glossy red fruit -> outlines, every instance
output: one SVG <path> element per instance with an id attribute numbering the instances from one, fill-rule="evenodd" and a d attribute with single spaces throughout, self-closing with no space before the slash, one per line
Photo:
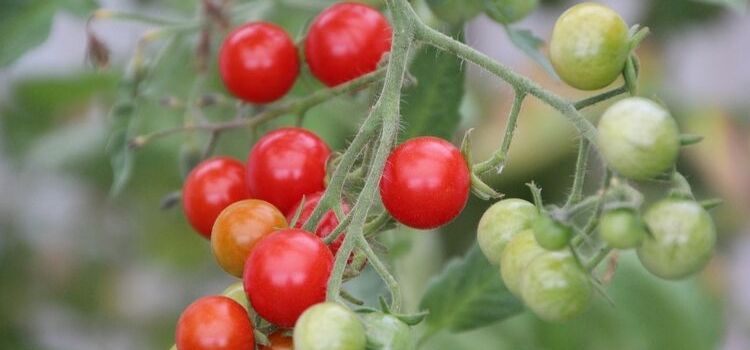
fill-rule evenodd
<path id="1" fill-rule="evenodd" d="M 184 183 L 182 193 L 183 209 L 188 220 L 195 230 L 210 240 L 212 227 L 216 219 L 222 210 L 233 203 L 250 197 L 245 182 L 245 165 L 234 159 L 226 157 L 215 157 L 202 162 L 191 171 Z"/>
<path id="2" fill-rule="evenodd" d="M 447 141 L 433 137 L 419 137 L 407 141 L 399 146 L 389 155 L 380 184 L 380 192 L 384 206 L 395 219 L 407 226 L 420 229 L 427 229 L 439 227 L 453 220 L 465 207 L 470 188 L 470 174 L 469 169 L 459 149 Z"/>
<path id="3" fill-rule="evenodd" d="M 187 307 L 178 320 L 176 332 L 176 347 L 180 350 L 223 350 L 252 349 L 254 345 L 254 338 L 253 327 L 246 310 L 237 302 L 225 296 L 208 296 L 197 300 Z"/>
<path id="4" fill-rule="evenodd" d="M 283 128 L 271 132 L 262 137 L 253 147 L 249 155 L 247 165 L 247 184 L 250 197 L 267 201 L 286 213 L 306 195 L 321 191 L 325 188 L 326 162 L 330 154 L 330 149 L 318 136 L 306 130 L 299 128 Z"/>
<path id="5" fill-rule="evenodd" d="M 264 22 L 255 22 L 246 24 L 236 29 L 229 34 L 222 45 L 219 55 L 219 66 L 222 79 L 225 85 L 230 92 L 242 100 L 252 103 L 266 103 L 274 101 L 285 95 L 292 87 L 299 73 L 299 61 L 295 44 L 283 29 L 273 24 Z"/>
<path id="6" fill-rule="evenodd" d="M 271 234 L 256 245 L 246 262 L 243 281 L 245 290 L 251 305 L 261 317 L 278 326 L 288 328 L 293 326 L 300 315 L 309 307 L 325 300 L 327 283 L 333 266 L 334 257 L 323 241 L 313 234 L 299 229 L 284 229 Z"/>
<path id="7" fill-rule="evenodd" d="M 323 239 L 333 232 L 340 222 L 333 210 L 329 210 L 324 214 L 315 230 L 315 234 L 322 239 Z M 324 192 L 323 191 L 304 197 L 304 204 L 300 212 L 300 215 L 294 227 L 301 228 L 307 221 L 322 197 Z M 333 255 L 336 255 L 344 239 L 343 234 L 329 245 Z M 290 224 L 295 215 L 299 209 L 301 201 L 287 213 L 287 220 Z M 345 201 L 342 205 L 342 209 L 345 215 L 350 211 L 350 207 Z"/>
<path id="8" fill-rule="evenodd" d="M 321 12 L 315 19 L 311 25 L 305 41 L 305 57 L 313 75 L 328 86 L 334 86 L 353 79 L 375 70 L 383 55 L 390 51 L 392 30 L 386 18 L 376 10 L 362 4 L 343 2 L 334 5 Z"/>

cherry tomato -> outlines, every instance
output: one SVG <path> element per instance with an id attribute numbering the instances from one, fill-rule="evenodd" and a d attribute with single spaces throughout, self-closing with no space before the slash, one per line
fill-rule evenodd
<path id="1" fill-rule="evenodd" d="M 468 198 L 471 182 L 469 169 L 460 151 L 449 142 L 433 137 L 419 137 L 407 141 L 396 148 L 388 157 L 380 184 L 380 192 L 384 206 L 395 219 L 407 226 L 420 229 L 430 229 L 445 225 L 459 215 L 465 206 Z"/>
<path id="2" fill-rule="evenodd" d="M 643 221 L 634 210 L 622 208 L 609 211 L 604 213 L 601 217 L 599 223 L 599 232 L 602 239 L 609 246 L 613 248 L 622 249 L 634 248 L 640 246 L 643 240 L 647 235 Z"/>
<path id="3" fill-rule="evenodd" d="M 585 312 L 591 303 L 592 295 L 592 287 L 588 276 L 569 251 L 543 253 L 536 257 L 527 267 L 522 280 L 521 293 L 524 302 L 536 315 L 545 320 L 558 322 L 571 319 Z"/>
<path id="4" fill-rule="evenodd" d="M 245 263 L 250 252 L 259 241 L 276 230 L 285 228 L 288 226 L 284 215 L 272 205 L 265 201 L 254 199 L 248 199 L 235 203 L 224 209 L 216 220 L 212 232 L 211 242 L 214 255 L 221 267 L 228 273 L 237 277 L 242 277 Z"/>
<path id="5" fill-rule="evenodd" d="M 264 22 L 247 23 L 236 29 L 229 34 L 222 45 L 219 55 L 219 66 L 222 79 L 228 90 L 238 98 L 251 103 L 266 103 L 274 101 L 285 95 L 292 87 L 299 73 L 299 61 L 295 44 L 283 29 L 273 24 Z"/>
<path id="6" fill-rule="evenodd" d="M 305 42 L 305 57 L 313 75 L 328 86 L 334 86 L 353 79 L 375 70 L 383 55 L 389 51 L 391 46 L 391 27 L 386 18 L 376 10 L 365 5 L 356 3 L 343 2 L 332 5 L 322 12 L 315 18 L 310 27 Z"/>
<path id="7" fill-rule="evenodd" d="M 535 219 L 539 216 L 537 208 L 530 202 L 520 199 L 513 198 L 499 201 L 486 210 L 479 221 L 477 233 L 477 238 L 478 244 L 484 254 L 491 263 L 498 265 L 500 263 L 504 248 L 514 235 L 523 230 L 530 228 Z"/>
<path id="8" fill-rule="evenodd" d="M 427 0 L 426 2 L 434 16 L 443 21 L 454 25 L 461 24 L 477 16 L 482 12 L 483 0 Z"/>
<path id="9" fill-rule="evenodd" d="M 707 264 L 712 256 L 716 240 L 716 233 L 713 221 L 707 211 L 698 203 L 692 200 L 676 199 L 666 199 L 656 203 L 645 212 L 644 219 L 651 234 L 646 237 L 642 245 L 638 250 L 638 255 L 641 262 L 650 272 L 659 277 L 666 279 L 681 279 L 699 271 Z"/>
<path id="10" fill-rule="evenodd" d="M 268 336 L 269 342 L 270 340 L 270 345 L 266 346 L 260 346 L 260 350 L 293 350 L 293 340 L 291 337 L 284 335 L 284 331 L 277 331 L 272 333 Z"/>
<path id="11" fill-rule="evenodd" d="M 300 215 L 294 227 L 297 228 L 301 228 L 307 221 L 318 204 L 324 193 L 321 191 L 304 197 L 305 202 L 301 210 Z M 333 210 L 328 210 L 322 217 L 314 233 L 323 240 L 326 237 L 335 230 L 339 223 L 337 216 Z M 343 234 L 338 238 L 329 245 L 333 255 L 336 255 L 345 237 Z M 298 210 L 301 203 L 301 201 L 287 213 L 287 220 L 291 222 Z M 344 214 L 347 214 L 350 210 L 350 206 L 345 202 L 341 204 Z"/>
<path id="12" fill-rule="evenodd" d="M 537 8 L 539 0 L 484 0 L 485 12 L 489 17 L 502 24 L 508 24 L 516 22 L 526 17 Z"/>
<path id="13" fill-rule="evenodd" d="M 205 237 L 210 239 L 213 225 L 217 217 L 224 208 L 237 201 L 248 198 L 249 194 L 245 182 L 245 166 L 239 161 L 226 157 L 215 157 L 204 161 L 195 167 L 189 174 L 185 181 L 182 192 L 182 201 L 185 214 L 192 227 Z"/>
<path id="14" fill-rule="evenodd" d="M 254 338 L 253 327 L 246 310 L 239 304 L 230 298 L 222 296 L 208 296 L 197 300 L 187 307 L 178 320 L 176 332 L 176 347 L 180 350 L 223 350 L 252 349 L 254 345 Z"/>
<path id="15" fill-rule="evenodd" d="M 252 306 L 261 317 L 280 327 L 292 327 L 304 310 L 325 300 L 327 283 L 332 269 L 334 259 L 328 247 L 314 234 L 298 229 L 286 229 L 275 232 L 258 243 L 251 253 L 246 263 L 243 281 L 246 292 Z"/>
<path id="16" fill-rule="evenodd" d="M 304 195 L 309 195 L 323 190 L 325 186 L 326 162 L 330 154 L 330 149 L 318 136 L 306 130 L 299 128 L 283 128 L 267 133 L 253 147 L 248 157 L 247 166 L 247 183 L 249 191 L 251 197 L 267 201 L 285 213 L 301 200 Z"/>
<path id="17" fill-rule="evenodd" d="M 327 302 L 315 305 L 306 310 L 295 324 L 294 331 L 295 350 L 364 350 L 366 345 L 365 329 L 355 314 L 346 308 L 336 303 Z"/>
<path id="18" fill-rule="evenodd" d="M 501 275 L 506 287 L 515 295 L 520 297 L 521 293 L 521 283 L 524 272 L 533 259 L 539 255 L 547 251 L 538 244 L 531 229 L 527 229 L 516 234 L 505 247 L 501 260 L 500 269 Z"/>
<path id="19" fill-rule="evenodd" d="M 569 227 L 546 216 L 541 216 L 534 222 L 533 227 L 534 235 L 536 240 L 539 245 L 548 250 L 560 250 L 566 247 L 573 235 L 573 230 Z"/>
<path id="20" fill-rule="evenodd" d="M 614 11 L 607 7 L 596 3 L 583 3 L 574 6 L 563 13 L 556 22 L 550 42 L 550 58 L 553 65 L 560 78 L 573 87 L 584 90 L 595 90 L 605 87 L 610 84 L 621 74 L 629 54 L 629 28 L 622 18 Z"/>
<path id="21" fill-rule="evenodd" d="M 375 349 L 392 350 L 413 350 L 417 349 L 414 333 L 409 326 L 393 315 L 376 312 L 371 312 L 362 316 L 363 323 L 365 328 L 368 346 Z"/>
<path id="22" fill-rule="evenodd" d="M 672 168 L 676 162 L 680 148 L 679 131 L 676 122 L 665 108 L 653 101 L 639 97 L 631 97 L 619 101 L 608 108 L 600 119 L 598 127 L 598 137 L 601 153 L 609 167 L 625 177 L 637 180 L 643 180 L 652 178 Z"/>

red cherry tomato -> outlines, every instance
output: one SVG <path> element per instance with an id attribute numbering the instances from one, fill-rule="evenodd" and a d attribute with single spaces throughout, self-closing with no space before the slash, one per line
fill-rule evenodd
<path id="1" fill-rule="evenodd" d="M 268 336 L 269 342 L 270 340 L 270 345 L 266 346 L 261 346 L 259 350 L 293 350 L 293 341 L 292 337 L 285 336 L 282 331 L 276 331 Z"/>
<path id="2" fill-rule="evenodd" d="M 251 251 L 258 242 L 278 229 L 286 228 L 288 225 L 284 216 L 278 209 L 265 201 L 254 199 L 247 199 L 232 204 L 223 210 L 217 218 L 212 230 L 211 243 L 214 255 L 221 267 L 230 274 L 241 278 L 244 270 L 244 265 Z"/>
<path id="3" fill-rule="evenodd" d="M 245 166 L 240 162 L 231 158 L 223 157 L 216 157 L 204 161 L 192 170 L 185 181 L 182 192 L 182 201 L 185 214 L 191 225 L 200 233 L 207 238 L 211 238 L 211 229 L 217 217 L 224 208 L 237 201 L 248 198 L 249 194 L 245 182 Z"/>
<path id="4" fill-rule="evenodd" d="M 301 128 L 283 128 L 271 132 L 262 137 L 253 147 L 249 155 L 247 165 L 247 183 L 249 191 L 251 197 L 267 201 L 275 206 L 284 213 L 289 212 L 290 208 L 300 201 L 303 195 L 307 195 L 323 190 L 325 186 L 326 162 L 330 154 L 330 150 L 323 140 L 314 134 Z"/>
<path id="5" fill-rule="evenodd" d="M 243 282 L 249 301 L 259 315 L 273 324 L 288 328 L 293 327 L 297 319 L 307 308 L 325 300 L 327 283 L 330 276 L 334 258 L 329 249 L 320 239 L 313 234 L 299 229 L 287 229 L 277 231 L 259 242 L 252 251 L 245 265 Z"/>
<path id="6" fill-rule="evenodd" d="M 234 300 L 223 296 L 208 296 L 197 300 L 187 307 L 178 320 L 176 332 L 176 345 L 179 350 L 223 350 L 252 349 L 254 345 L 254 338 L 253 327 L 246 310 Z"/>
<path id="7" fill-rule="evenodd" d="M 283 29 L 273 24 L 264 22 L 247 23 L 236 29 L 229 34 L 222 45 L 219 55 L 219 66 L 222 79 L 225 85 L 230 92 L 242 100 L 252 103 L 266 103 L 274 101 L 285 95 L 292 87 L 299 73 L 299 61 L 295 44 Z"/>
<path id="8" fill-rule="evenodd" d="M 344 2 L 332 5 L 317 16 L 311 25 L 305 41 L 305 57 L 313 75 L 328 86 L 334 86 L 353 79 L 375 70 L 383 55 L 391 49 L 391 26 L 383 15 L 374 9 L 362 4 Z"/>
<path id="9" fill-rule="evenodd" d="M 460 151 L 449 142 L 433 137 L 420 137 L 409 140 L 396 148 L 388 157 L 380 184 L 380 192 L 384 206 L 395 219 L 408 226 L 420 229 L 436 228 L 453 220 L 465 207 L 470 188 L 470 176 L 469 169 Z"/>
<path id="10" fill-rule="evenodd" d="M 333 210 L 328 210 L 322 217 L 314 233 L 323 240 L 326 237 L 335 230 L 339 223 L 337 216 Z M 322 197 L 324 192 L 323 191 L 304 197 L 305 202 L 294 228 L 301 228 L 307 221 Z M 333 254 L 335 256 L 344 240 L 344 235 L 343 234 L 338 238 L 329 245 L 329 246 Z M 301 202 L 300 202 L 287 213 L 287 221 L 291 223 L 291 221 L 299 209 Z M 345 201 L 342 205 L 343 212 L 346 214 L 350 211 L 350 207 Z"/>

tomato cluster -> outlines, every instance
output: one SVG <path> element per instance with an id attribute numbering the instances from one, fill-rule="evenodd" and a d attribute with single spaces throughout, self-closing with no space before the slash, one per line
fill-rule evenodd
<path id="1" fill-rule="evenodd" d="M 219 55 L 219 68 L 225 87 L 237 98 L 250 103 L 261 104 L 275 101 L 287 94 L 294 84 L 299 74 L 301 63 L 307 63 L 313 75 L 327 86 L 335 86 L 375 70 L 383 55 L 390 51 L 391 43 L 391 26 L 381 13 L 363 4 L 346 2 L 333 5 L 319 14 L 312 22 L 304 42 L 304 55 L 306 62 L 300 62 L 297 46 L 284 29 L 274 24 L 265 22 L 256 22 L 248 23 L 232 31 L 223 42 Z"/>

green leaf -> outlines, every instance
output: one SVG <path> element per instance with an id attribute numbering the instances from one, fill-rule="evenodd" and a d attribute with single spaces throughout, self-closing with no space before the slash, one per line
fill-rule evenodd
<path id="1" fill-rule="evenodd" d="M 693 1 L 710 4 L 721 6 L 725 7 L 733 11 L 741 13 L 745 13 L 747 9 L 747 4 L 748 6 L 747 0 L 693 0 Z"/>
<path id="2" fill-rule="evenodd" d="M 505 26 L 506 31 L 510 39 L 514 45 L 525 53 L 529 57 L 544 68 L 551 76 L 560 79 L 548 59 L 540 50 L 544 43 L 544 41 L 533 34 L 530 30 L 522 29 L 515 29 L 509 26 Z"/>
<path id="3" fill-rule="evenodd" d="M 417 86 L 407 89 L 404 94 L 402 106 L 402 112 L 405 129 L 401 136 L 405 139 L 427 135 L 450 139 L 457 128 L 461 118 L 459 109 L 464 92 L 464 73 L 460 59 L 453 55 L 439 51 L 432 47 L 425 46 L 417 55 L 411 66 L 411 73 L 416 78 Z"/>
<path id="4" fill-rule="evenodd" d="M 77 15 L 83 15 L 97 7 L 95 1 L 91 0 L 5 0 L 0 11 L 0 33 L 4 33 L 0 38 L 0 67 L 11 64 L 29 50 L 39 45 L 48 37 L 54 15 L 59 10 L 64 10 Z M 23 33 L 23 35 L 14 35 L 10 33 Z"/>
<path id="5" fill-rule="evenodd" d="M 490 264 L 475 245 L 463 259 L 457 259 L 450 262 L 441 274 L 432 281 L 420 304 L 420 309 L 425 309 L 430 312 L 426 321 L 431 332 L 447 329 L 458 332 L 483 327 L 502 320 L 521 312 L 523 308 L 521 302 L 510 293 L 502 282 L 498 268 Z"/>

